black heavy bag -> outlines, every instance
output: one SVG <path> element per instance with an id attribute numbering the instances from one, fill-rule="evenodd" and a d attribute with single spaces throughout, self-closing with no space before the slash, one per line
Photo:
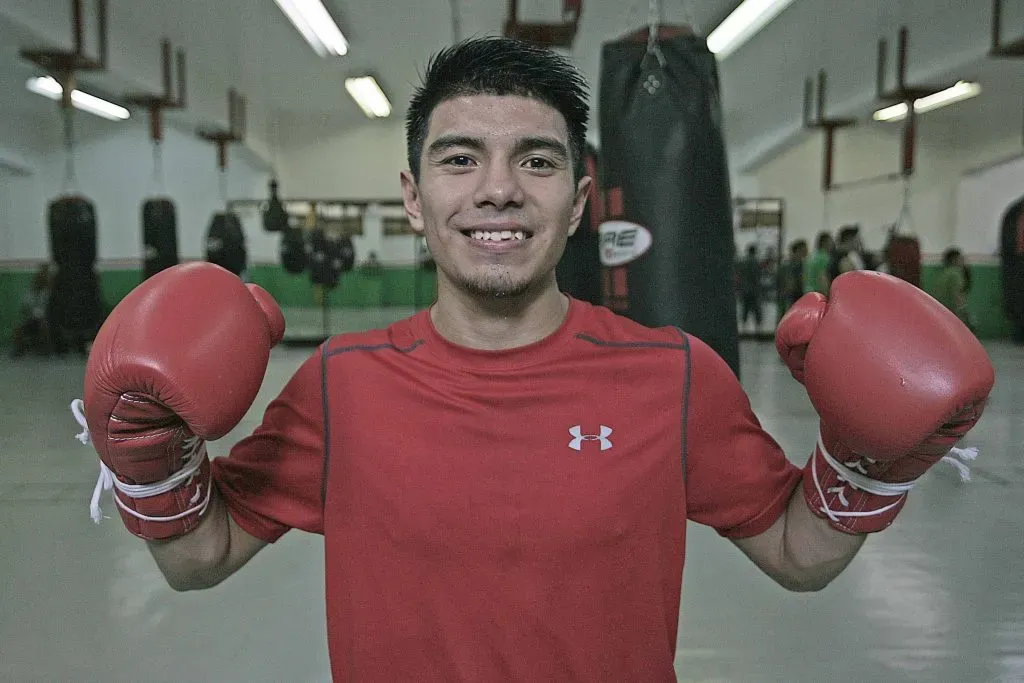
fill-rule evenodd
<path id="1" fill-rule="evenodd" d="M 289 227 L 289 217 L 278 195 L 278 183 L 274 180 L 270 180 L 270 198 L 262 216 L 264 229 L 268 232 L 285 232 Z"/>
<path id="2" fill-rule="evenodd" d="M 178 256 L 176 218 L 176 211 L 173 202 L 167 198 L 149 198 L 142 204 L 142 224 L 144 257 L 143 280 L 167 268 L 177 265 L 179 261 Z"/>
<path id="3" fill-rule="evenodd" d="M 1003 217 L 1001 229 L 1001 269 L 1004 311 L 1011 325 L 1014 340 L 1024 344 L 1024 198 L 1009 207 Z"/>
<path id="4" fill-rule="evenodd" d="M 556 278 L 561 291 L 577 299 L 594 304 L 601 304 L 601 265 L 599 251 L 598 230 L 603 218 L 603 198 L 600 191 L 598 169 L 598 152 L 588 144 L 584 160 L 584 174 L 592 178 L 593 182 L 587 204 L 579 226 L 575 233 L 568 238 L 565 250 L 556 268 Z"/>
<path id="5" fill-rule="evenodd" d="M 48 206 L 48 220 L 50 249 L 53 261 L 60 269 L 74 273 L 92 270 L 97 258 L 97 229 L 95 208 L 91 202 L 83 196 L 69 195 L 54 199 Z"/>
<path id="6" fill-rule="evenodd" d="M 716 62 L 705 41 L 684 29 L 659 30 L 656 50 L 647 51 L 647 30 L 603 46 L 600 91 L 601 174 L 606 197 L 605 221 L 600 230 L 604 303 L 611 308 L 647 326 L 677 325 L 709 344 L 739 374 L 736 312 L 732 284 L 734 252 L 730 191 Z"/>
<path id="7" fill-rule="evenodd" d="M 285 271 L 291 274 L 300 274 L 305 271 L 307 264 L 306 242 L 302 230 L 298 228 L 286 227 L 282 234 L 280 249 L 280 256 L 281 264 Z"/>
<path id="8" fill-rule="evenodd" d="M 58 268 L 53 278 L 47 309 L 47 317 L 54 346 L 57 353 L 62 353 L 70 349 L 84 353 L 86 343 L 94 338 L 106 315 L 106 308 L 103 303 L 99 279 L 94 269 L 90 268 L 78 270 Z"/>
<path id="9" fill-rule="evenodd" d="M 332 288 L 336 286 L 340 277 L 341 270 L 334 257 L 333 248 L 330 241 L 323 230 L 319 228 L 315 228 L 309 232 L 308 268 L 311 284 Z"/>
<path id="10" fill-rule="evenodd" d="M 344 235 L 331 241 L 332 257 L 336 260 L 337 266 L 340 272 L 349 272 L 354 268 L 355 262 L 355 251 L 353 242 L 349 236 Z"/>
<path id="11" fill-rule="evenodd" d="M 206 260 L 222 267 L 237 275 L 241 275 L 245 271 L 247 264 L 247 252 L 244 234 L 238 216 L 231 212 L 218 212 L 212 219 L 208 230 L 206 242 Z"/>

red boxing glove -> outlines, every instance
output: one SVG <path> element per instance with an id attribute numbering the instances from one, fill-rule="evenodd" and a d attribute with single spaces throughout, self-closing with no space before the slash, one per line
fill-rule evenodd
<path id="1" fill-rule="evenodd" d="M 92 512 L 95 522 L 100 518 L 98 499 L 102 488 L 112 488 L 123 521 L 130 532 L 147 540 L 177 537 L 197 527 L 211 494 L 210 467 L 204 441 L 220 438 L 238 424 L 254 400 L 263 381 L 271 349 L 284 335 L 284 318 L 270 294 L 257 286 L 243 284 L 238 277 L 214 264 L 196 262 L 165 269 L 135 288 L 111 313 L 97 335 L 86 366 L 84 404 L 86 430 L 104 466 L 93 497 Z"/>
<path id="2" fill-rule="evenodd" d="M 858 534 L 879 531 L 893 523 L 916 479 L 947 454 L 979 419 L 994 382 L 994 371 L 985 350 L 968 328 L 948 309 L 914 286 L 890 275 L 868 271 L 852 271 L 835 279 L 828 299 L 814 292 L 801 298 L 781 321 L 776 336 L 776 348 L 796 379 L 804 384 L 821 421 L 819 441 L 804 471 L 804 493 L 811 510 L 841 531 Z"/>

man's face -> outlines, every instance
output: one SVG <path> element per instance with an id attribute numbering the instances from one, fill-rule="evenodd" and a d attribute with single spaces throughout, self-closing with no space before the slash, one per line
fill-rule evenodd
<path id="1" fill-rule="evenodd" d="M 424 235 L 438 268 L 439 288 L 450 285 L 479 298 L 516 297 L 554 284 L 554 270 L 568 238 L 579 226 L 591 180 L 585 177 L 575 184 L 565 121 L 557 110 L 537 100 L 516 96 L 467 95 L 445 100 L 433 110 L 421 158 L 420 180 L 417 184 L 409 171 L 401 176 L 406 213 L 413 228 Z"/>

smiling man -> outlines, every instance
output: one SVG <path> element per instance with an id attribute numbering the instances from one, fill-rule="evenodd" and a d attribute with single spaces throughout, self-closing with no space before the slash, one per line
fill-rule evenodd
<path id="1" fill-rule="evenodd" d="M 113 474 L 119 510 L 130 531 L 150 541 L 150 549 L 171 585 L 182 590 L 212 587 L 293 527 L 325 536 L 326 607 L 332 672 L 336 681 L 643 681 L 672 682 L 687 520 L 709 525 L 733 542 L 771 577 L 790 590 L 820 590 L 848 564 L 868 534 L 890 525 L 914 482 L 978 420 L 993 377 L 983 350 L 946 310 L 903 282 L 857 273 L 838 278 L 828 300 L 813 294 L 799 301 L 779 329 L 778 349 L 821 413 L 822 433 L 805 470 L 794 467 L 758 422 L 734 374 L 706 344 L 676 328 L 651 329 L 561 294 L 553 273 L 568 237 L 579 225 L 592 180 L 581 173 L 587 110 L 583 80 L 572 66 L 554 53 L 511 40 L 490 38 L 463 42 L 434 57 L 408 112 L 409 167 L 401 179 L 407 217 L 428 242 L 438 273 L 437 301 L 430 309 L 382 330 L 332 337 L 303 365 L 269 407 L 256 433 L 210 464 L 200 437 L 221 434 L 245 413 L 263 376 L 269 347 L 280 335 L 279 312 L 263 291 L 225 282 L 215 268 L 184 267 L 148 281 L 110 317 L 123 330 L 99 335 L 86 377 L 86 409 L 94 443 Z M 189 339 L 167 328 L 188 319 Z M 217 360 L 218 373 L 200 371 L 207 357 Z"/>

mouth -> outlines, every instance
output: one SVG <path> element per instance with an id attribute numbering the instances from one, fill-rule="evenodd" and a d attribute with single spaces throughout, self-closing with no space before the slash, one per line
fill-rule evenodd
<path id="1" fill-rule="evenodd" d="M 505 228 L 496 228 L 484 229 L 478 228 L 462 230 L 461 233 L 468 238 L 474 241 L 483 242 L 513 242 L 524 241 L 532 238 L 533 234 L 531 231 L 519 227 Z"/>
<path id="2" fill-rule="evenodd" d="M 466 237 L 475 242 L 522 242 L 534 237 L 534 233 L 521 228 L 503 230 L 493 229 L 487 230 L 479 229 L 461 230 Z"/>

